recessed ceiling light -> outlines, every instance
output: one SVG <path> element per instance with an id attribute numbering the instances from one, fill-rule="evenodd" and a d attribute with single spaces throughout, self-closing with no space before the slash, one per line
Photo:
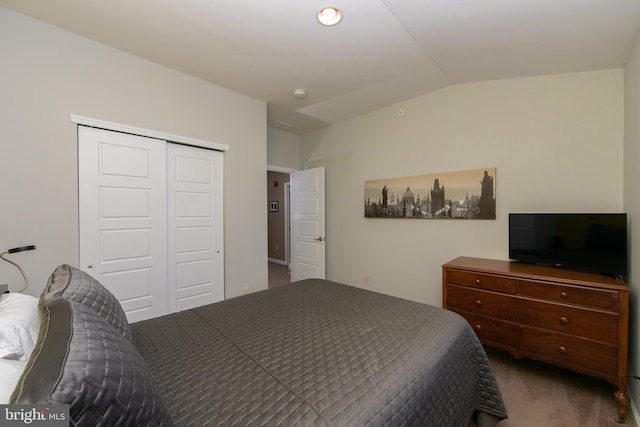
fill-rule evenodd
<path id="1" fill-rule="evenodd" d="M 337 24 L 341 21 L 342 17 L 342 13 L 337 7 L 333 6 L 324 6 L 318 13 L 317 18 L 320 23 L 326 26 L 332 26 Z"/>

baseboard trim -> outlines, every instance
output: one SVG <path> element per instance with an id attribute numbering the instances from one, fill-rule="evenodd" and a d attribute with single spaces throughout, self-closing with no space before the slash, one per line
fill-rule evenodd
<path id="1" fill-rule="evenodd" d="M 282 265 L 288 265 L 288 263 L 284 260 L 275 259 L 271 258 L 268 258 L 268 262 L 270 262 Z"/>

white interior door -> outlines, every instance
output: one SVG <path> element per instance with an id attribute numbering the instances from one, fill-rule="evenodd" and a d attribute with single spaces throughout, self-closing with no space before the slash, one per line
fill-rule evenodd
<path id="1" fill-rule="evenodd" d="M 168 259 L 169 311 L 178 311 L 209 303 L 224 300 L 223 223 L 223 153 L 216 151 L 169 143 L 167 148 L 168 216 Z"/>
<path id="2" fill-rule="evenodd" d="M 290 174 L 291 193 L 291 281 L 295 281 L 310 278 L 325 278 L 325 198 L 324 167 L 295 172 Z"/>
<path id="3" fill-rule="evenodd" d="M 167 314 L 166 254 L 167 250 L 166 141 L 82 126 L 78 126 L 79 186 L 80 268 L 90 274 L 108 288 L 120 300 L 130 322 Z"/>

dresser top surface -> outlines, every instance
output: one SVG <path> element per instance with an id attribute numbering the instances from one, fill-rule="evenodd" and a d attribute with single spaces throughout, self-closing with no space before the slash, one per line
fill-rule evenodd
<path id="1" fill-rule="evenodd" d="M 468 257 L 459 257 L 443 265 L 443 267 L 474 271 L 479 272 L 524 278 L 535 280 L 556 281 L 567 283 L 627 291 L 629 290 L 624 282 L 607 276 L 567 270 L 556 268 L 503 260 L 488 259 Z"/>

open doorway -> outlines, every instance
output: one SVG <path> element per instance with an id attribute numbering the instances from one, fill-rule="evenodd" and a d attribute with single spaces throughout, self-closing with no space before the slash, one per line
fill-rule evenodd
<path id="1" fill-rule="evenodd" d="M 267 174 L 268 216 L 268 266 L 269 288 L 277 287 L 290 282 L 290 237 L 289 239 L 290 225 L 289 209 L 290 203 L 289 197 L 290 183 L 290 172 L 294 171 L 289 169 L 274 167 L 268 167 Z"/>

